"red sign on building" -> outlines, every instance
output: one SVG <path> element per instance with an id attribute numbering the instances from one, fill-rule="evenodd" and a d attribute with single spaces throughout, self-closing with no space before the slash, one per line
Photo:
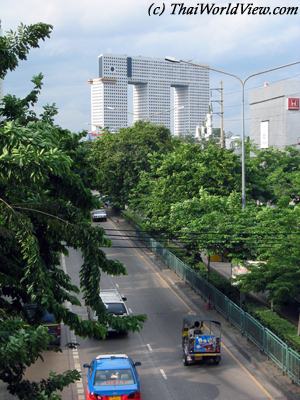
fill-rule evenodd
<path id="1" fill-rule="evenodd" d="M 289 98 L 287 99 L 288 101 L 288 110 L 299 110 L 300 108 L 300 104 L 299 100 L 300 100 L 299 98 Z"/>

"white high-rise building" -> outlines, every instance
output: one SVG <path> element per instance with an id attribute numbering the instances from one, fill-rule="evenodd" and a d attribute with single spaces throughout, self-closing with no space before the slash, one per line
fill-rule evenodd
<path id="1" fill-rule="evenodd" d="M 154 123 L 161 124 L 173 130 L 174 135 L 182 136 L 187 135 L 194 135 L 196 126 L 201 125 L 205 119 L 209 106 L 209 70 L 185 64 L 175 64 L 164 60 L 145 57 L 128 57 L 124 55 L 116 55 L 104 54 L 99 56 L 99 77 L 90 80 L 91 86 L 91 120 L 92 130 L 96 131 L 100 128 L 108 128 L 112 133 L 128 125 L 128 85 L 133 85 L 133 121 L 142 120 L 148 120 Z M 173 119 L 174 127 L 171 127 Z"/>

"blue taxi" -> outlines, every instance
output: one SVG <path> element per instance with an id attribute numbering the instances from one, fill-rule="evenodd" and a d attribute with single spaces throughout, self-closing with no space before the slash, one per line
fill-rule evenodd
<path id="1" fill-rule="evenodd" d="M 129 399 L 141 400 L 140 382 L 136 367 L 142 364 L 139 362 L 135 362 L 125 354 L 108 354 L 106 355 L 99 355 L 89 364 L 84 364 L 83 367 L 87 369 L 87 379 L 86 400 L 131 400 Z"/>

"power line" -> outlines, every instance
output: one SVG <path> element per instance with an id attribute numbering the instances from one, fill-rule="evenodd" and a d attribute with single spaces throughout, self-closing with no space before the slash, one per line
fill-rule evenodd
<path id="1" fill-rule="evenodd" d="M 133 238 L 139 235 L 139 232 L 154 236 L 159 237 L 157 236 L 165 235 L 164 238 L 174 238 L 184 237 L 187 235 L 191 235 L 195 236 L 199 235 L 222 234 L 225 232 L 204 230 L 200 231 L 173 231 L 172 233 L 162 232 L 150 232 L 145 230 L 141 230 L 137 231 L 133 229 L 105 229 L 105 231 L 124 232 L 134 232 Z M 247 228 L 242 226 L 241 229 L 249 229 L 248 232 L 240 233 L 240 235 L 247 235 L 251 234 L 260 235 L 264 235 L 269 236 L 273 234 L 278 235 L 278 234 L 283 235 L 300 234 L 300 225 L 299 230 L 287 231 L 288 230 L 276 231 L 273 232 L 269 230 L 267 233 L 263 233 L 253 230 L 251 232 L 251 228 Z M 121 234 L 116 235 L 108 233 L 108 235 L 112 236 L 129 237 L 129 235 L 125 235 Z M 228 235 L 232 234 L 229 231 Z"/>

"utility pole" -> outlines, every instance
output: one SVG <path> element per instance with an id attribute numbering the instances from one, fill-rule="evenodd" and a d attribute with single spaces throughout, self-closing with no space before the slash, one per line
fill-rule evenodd
<path id="1" fill-rule="evenodd" d="M 223 90 L 224 92 L 223 85 L 223 81 L 221 81 L 220 84 L 220 98 L 221 96 L 220 103 L 221 110 L 220 115 L 221 119 L 220 134 L 220 142 L 221 148 L 225 148 L 225 143 L 224 124 L 224 103 Z"/>
<path id="2" fill-rule="evenodd" d="M 213 114 L 215 114 L 219 115 L 221 119 L 220 128 L 220 146 L 221 148 L 225 148 L 225 142 L 224 123 L 224 97 L 223 90 L 224 92 L 223 85 L 223 81 L 220 82 L 220 87 L 211 89 L 211 91 L 217 91 L 220 95 L 220 99 L 218 100 L 211 100 L 211 104 L 212 103 L 214 102 L 219 104 L 220 106 L 220 111 L 218 112 L 213 112 Z"/>

